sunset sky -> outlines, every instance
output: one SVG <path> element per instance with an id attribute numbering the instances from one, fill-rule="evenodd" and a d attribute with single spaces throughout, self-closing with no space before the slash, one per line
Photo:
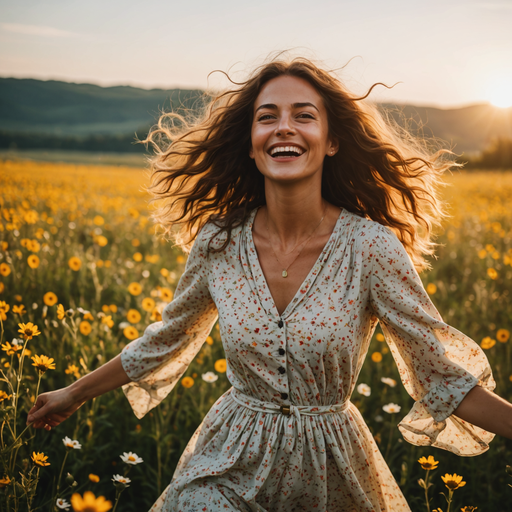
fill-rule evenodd
<path id="1" fill-rule="evenodd" d="M 128 84 L 147 88 L 162 87 L 205 88 L 208 84 L 217 87 L 227 84 L 218 73 L 207 81 L 207 74 L 216 69 L 230 71 L 234 79 L 241 78 L 271 52 L 292 48 L 293 54 L 314 57 L 331 70 L 351 63 L 338 73 L 352 92 L 361 93 L 374 82 L 399 83 L 390 92 L 382 88 L 373 96 L 376 100 L 448 107 L 489 101 L 500 106 L 512 106 L 512 0 L 481 1 L 463 0 L 432 0 L 428 2 L 412 0 L 357 0 L 260 0 L 256 1 L 230 0 L 148 0 L 136 2 L 125 0 L 20 0 L 12 1 L 0 0 L 0 77 L 27 77 L 109 85 Z"/>

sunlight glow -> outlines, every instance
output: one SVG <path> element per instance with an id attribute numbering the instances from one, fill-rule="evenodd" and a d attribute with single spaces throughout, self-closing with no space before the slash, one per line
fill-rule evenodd
<path id="1" fill-rule="evenodd" d="M 503 108 L 507 108 L 512 106 L 512 79 L 510 80 L 502 80 L 493 84 L 488 90 L 488 96 L 489 100 L 494 106 Z"/>

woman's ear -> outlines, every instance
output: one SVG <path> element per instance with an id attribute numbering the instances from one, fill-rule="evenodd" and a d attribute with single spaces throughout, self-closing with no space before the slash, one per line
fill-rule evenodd
<path id="1" fill-rule="evenodd" d="M 329 148 L 327 154 L 332 157 L 333 156 L 338 152 L 339 148 L 339 143 L 336 141 L 331 141 L 329 145 Z"/>
<path id="2" fill-rule="evenodd" d="M 254 159 L 254 154 L 252 144 L 249 150 L 249 157 L 252 159 Z"/>

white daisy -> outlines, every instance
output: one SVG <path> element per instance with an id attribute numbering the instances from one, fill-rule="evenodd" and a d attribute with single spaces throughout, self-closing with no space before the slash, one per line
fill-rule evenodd
<path id="1" fill-rule="evenodd" d="M 124 452 L 123 455 L 120 455 L 120 459 L 121 458 L 123 462 L 128 463 L 126 464 L 136 465 L 143 462 L 143 459 L 138 456 L 137 454 L 130 452 Z"/>
<path id="2" fill-rule="evenodd" d="M 56 505 L 58 509 L 65 510 L 69 510 L 70 506 L 70 504 L 64 499 L 60 498 L 56 500 Z"/>
<path id="3" fill-rule="evenodd" d="M 390 386 L 391 387 L 395 387 L 397 383 L 396 380 L 392 379 L 393 378 L 382 377 L 381 380 L 381 382 Z"/>
<path id="4" fill-rule="evenodd" d="M 364 383 L 362 383 L 358 385 L 357 388 L 358 393 L 359 393 L 365 396 L 370 396 L 371 392 L 371 387 Z"/>
<path id="5" fill-rule="evenodd" d="M 125 487 L 128 487 L 132 480 L 127 477 L 118 474 L 113 476 L 112 481 L 115 483 L 113 484 L 119 483 L 124 484 Z"/>
<path id="6" fill-rule="evenodd" d="M 77 449 L 81 449 L 82 447 L 80 443 L 76 440 L 73 440 L 66 436 L 64 439 L 62 439 L 63 442 L 67 449 L 68 448 Z"/>
<path id="7" fill-rule="evenodd" d="M 401 408 L 402 407 L 397 404 L 393 403 L 390 403 L 383 406 L 383 410 L 388 413 L 391 414 L 400 412 Z"/>
<path id="8" fill-rule="evenodd" d="M 202 373 L 202 378 L 204 381 L 212 383 L 218 380 L 218 375 L 213 372 L 210 371 L 203 374 Z"/>

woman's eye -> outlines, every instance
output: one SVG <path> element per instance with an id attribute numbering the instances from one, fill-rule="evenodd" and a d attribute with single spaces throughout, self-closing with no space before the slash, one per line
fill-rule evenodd
<path id="1" fill-rule="evenodd" d="M 306 113 L 302 113 L 297 116 L 300 118 L 305 118 L 314 119 L 314 116 L 312 114 L 305 112 Z"/>
<path id="2" fill-rule="evenodd" d="M 271 119 L 274 117 L 270 114 L 265 114 L 261 116 L 258 119 L 258 121 L 266 120 Z"/>

